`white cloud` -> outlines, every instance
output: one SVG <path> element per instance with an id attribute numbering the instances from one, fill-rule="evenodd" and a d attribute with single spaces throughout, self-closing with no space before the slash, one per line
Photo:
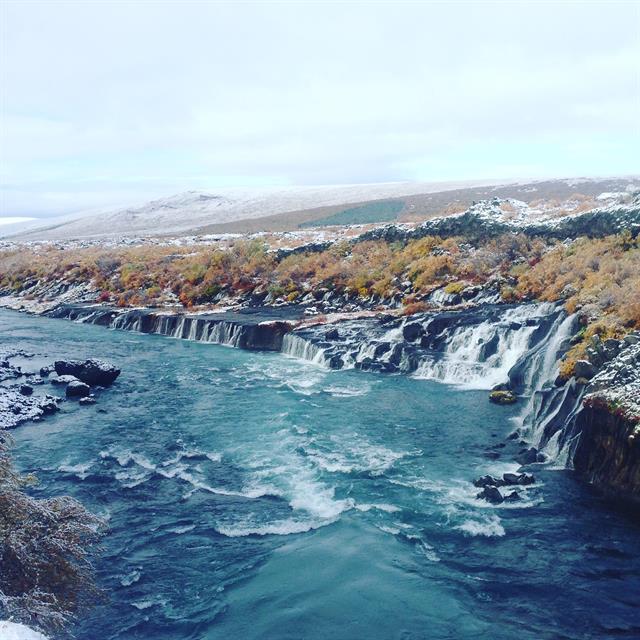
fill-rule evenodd
<path id="1" fill-rule="evenodd" d="M 2 209 L 7 214 L 67 210 L 215 184 L 315 183 L 413 179 L 448 179 L 560 174 L 637 172 L 640 47 L 637 8 L 625 3 L 433 3 L 299 3 L 44 3 L 3 4 L 2 107 L 0 122 Z M 580 141 L 591 143 L 587 154 L 573 152 Z"/>

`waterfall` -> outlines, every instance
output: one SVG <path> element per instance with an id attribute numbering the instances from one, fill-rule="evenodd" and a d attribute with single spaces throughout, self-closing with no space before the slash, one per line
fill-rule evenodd
<path id="1" fill-rule="evenodd" d="M 304 360 L 321 365 L 326 366 L 325 349 L 312 342 L 292 333 L 289 333 L 283 337 L 282 353 L 288 356 Z"/>
<path id="2" fill-rule="evenodd" d="M 575 396 L 573 385 L 567 384 L 561 388 L 556 388 L 555 383 L 558 373 L 558 361 L 563 345 L 572 335 L 576 319 L 575 314 L 556 320 L 551 329 L 549 339 L 541 344 L 539 349 L 529 357 L 527 376 L 531 390 L 531 395 L 520 416 L 515 419 L 522 435 L 537 449 L 549 444 L 549 450 L 544 452 L 555 459 L 560 451 L 555 449 L 558 445 L 558 437 L 551 444 L 551 439 L 554 434 L 549 434 L 549 427 L 555 422 L 563 423 L 568 410 L 569 415 L 579 408 L 580 398 Z"/>
<path id="3" fill-rule="evenodd" d="M 206 336 L 204 341 L 214 343 L 235 347 L 239 347 L 243 329 L 239 324 L 223 321 L 214 323 L 208 322 L 207 331 L 202 334 Z"/>
<path id="4" fill-rule="evenodd" d="M 429 356 L 421 360 L 414 375 L 418 378 L 431 379 L 475 389 L 490 389 L 499 384 L 509 382 L 509 371 L 529 352 L 533 334 L 538 328 L 537 323 L 530 323 L 526 321 L 546 316 L 549 309 L 541 305 L 526 305 L 522 307 L 507 310 L 497 322 L 486 320 L 477 325 L 454 328 L 447 339 L 442 353 Z"/>
<path id="5" fill-rule="evenodd" d="M 446 312 L 417 314 L 403 319 L 369 317 L 343 321 L 334 325 L 312 325 L 292 331 L 290 323 L 278 321 L 261 322 L 234 313 L 198 315 L 171 314 L 142 309 L 123 310 L 94 305 L 62 305 L 46 315 L 118 329 L 157 334 L 195 341 L 220 344 L 245 349 L 280 351 L 285 355 L 333 369 L 357 368 L 371 371 L 413 374 L 416 378 L 429 379 L 474 389 L 490 389 L 505 382 L 517 393 L 528 397 L 522 412 L 514 419 L 519 434 L 558 465 L 571 459 L 571 449 L 576 441 L 573 425 L 580 409 L 584 387 L 572 380 L 559 387 L 555 385 L 558 358 L 574 330 L 575 316 L 566 316 L 560 305 L 548 303 L 532 304 L 514 306 L 486 305 Z"/>
<path id="6" fill-rule="evenodd" d="M 255 343 L 247 344 L 251 337 L 255 337 L 256 327 L 264 327 L 265 323 L 256 323 L 240 318 L 236 321 L 223 318 L 192 316 L 178 314 L 156 313 L 144 309 L 121 310 L 95 306 L 79 307 L 59 307 L 53 316 L 66 318 L 78 323 L 99 324 L 115 330 L 125 330 L 160 335 L 193 341 L 212 343 L 242 348 L 273 348 L 269 346 L 265 347 Z"/>

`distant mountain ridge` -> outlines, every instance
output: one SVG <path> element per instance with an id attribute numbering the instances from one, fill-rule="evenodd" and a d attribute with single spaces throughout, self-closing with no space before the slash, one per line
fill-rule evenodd
<path id="1" fill-rule="evenodd" d="M 380 211 L 389 211 L 387 221 L 395 220 L 428 219 L 437 215 L 463 210 L 476 201 L 495 197 L 512 198 L 526 202 L 548 198 L 566 198 L 576 192 L 593 198 L 603 192 L 625 191 L 634 183 L 633 179 L 596 179 L 558 180 L 501 184 L 477 182 L 473 183 L 390 183 L 371 185 L 354 185 L 284 188 L 261 190 L 226 190 L 219 193 L 189 191 L 164 198 L 155 199 L 143 205 L 63 219 L 41 221 L 22 231 L 0 229 L 0 233 L 18 241 L 116 238 L 189 235 L 232 232 L 237 233 L 292 230 L 330 224 L 371 223 L 383 222 Z"/>

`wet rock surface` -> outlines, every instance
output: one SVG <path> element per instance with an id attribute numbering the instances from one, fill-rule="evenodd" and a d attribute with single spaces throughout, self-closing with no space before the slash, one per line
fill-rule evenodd
<path id="1" fill-rule="evenodd" d="M 13 363 L 14 359 L 24 360 L 35 356 L 21 351 L 0 353 L 0 429 L 11 429 L 30 421 L 37 422 L 60 409 L 60 404 L 66 399 L 78 399 L 81 404 L 92 404 L 97 403 L 90 385 L 69 374 L 56 375 L 54 366 L 43 366 L 39 371 L 43 378 L 31 371 L 23 371 L 21 367 Z M 97 389 L 112 383 L 120 372 L 115 366 L 102 361 L 89 360 L 80 362 L 74 361 L 65 361 L 65 367 L 58 367 L 59 371 L 74 370 L 88 379 L 103 382 Z M 64 397 L 60 394 L 64 389 Z"/>
<path id="2" fill-rule="evenodd" d="M 627 336 L 628 340 L 618 344 L 616 357 L 609 361 L 592 379 L 586 388 L 582 409 L 576 419 L 575 429 L 580 435 L 573 460 L 575 470 L 600 489 L 619 498 L 628 498 L 640 504 L 640 344 L 637 333 Z"/>
<path id="3" fill-rule="evenodd" d="M 495 404 L 504 405 L 513 404 L 517 402 L 517 397 L 512 391 L 506 390 L 493 390 L 489 395 L 489 400 Z"/>
<path id="4" fill-rule="evenodd" d="M 71 376 L 79 380 L 87 385 L 94 386 L 99 385 L 105 387 L 109 386 L 113 383 L 120 373 L 120 369 L 109 363 L 99 360 L 94 360 L 90 359 L 85 361 L 55 361 L 54 368 L 58 376 Z"/>
<path id="5" fill-rule="evenodd" d="M 91 392 L 90 386 L 78 380 L 70 382 L 66 387 L 65 393 L 67 398 L 77 398 L 89 396 Z"/>

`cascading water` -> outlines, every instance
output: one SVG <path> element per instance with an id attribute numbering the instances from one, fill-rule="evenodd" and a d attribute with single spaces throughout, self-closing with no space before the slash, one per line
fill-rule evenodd
<path id="1" fill-rule="evenodd" d="M 291 357 L 311 362 L 317 364 L 322 365 L 326 365 L 325 353 L 325 349 L 314 343 L 292 333 L 290 333 L 284 336 L 282 346 L 282 353 Z"/>
<path id="2" fill-rule="evenodd" d="M 566 458 L 571 439 L 569 432 L 558 433 L 579 408 L 581 396 L 571 383 L 559 389 L 553 384 L 557 374 L 557 359 L 574 326 L 574 316 L 567 317 L 558 305 L 544 303 L 513 306 L 488 305 L 450 312 L 426 314 L 399 319 L 389 317 L 360 319 L 338 323 L 332 331 L 321 325 L 291 331 L 288 326 L 276 340 L 268 322 L 255 322 L 236 314 L 232 319 L 225 316 L 169 314 L 143 310 L 118 310 L 101 307 L 68 307 L 60 311 L 59 317 L 121 329 L 242 348 L 279 350 L 286 355 L 329 368 L 357 368 L 375 371 L 408 373 L 417 378 L 434 380 L 471 389 L 489 389 L 507 382 L 517 393 L 530 396 L 517 422 L 519 434 L 551 459 Z M 268 337 L 258 335 L 261 328 Z M 405 332 L 412 327 L 418 333 Z"/>
<path id="3" fill-rule="evenodd" d="M 79 323 L 97 324 L 113 329 L 155 334 L 181 339 L 219 344 L 227 346 L 263 350 L 280 350 L 279 338 L 290 329 L 286 322 L 277 323 L 256 321 L 258 319 L 235 314 L 213 314 L 205 316 L 161 313 L 139 309 L 123 311 L 94 306 L 88 307 L 61 306 L 49 315 L 53 317 L 67 318 Z"/>
<path id="4" fill-rule="evenodd" d="M 524 305 L 520 307 L 506 310 L 498 320 L 486 320 L 477 325 L 455 328 L 446 339 L 445 346 L 441 356 L 436 355 L 422 359 L 414 375 L 419 378 L 437 380 L 451 384 L 463 385 L 468 388 L 487 389 L 509 381 L 512 368 L 520 361 L 527 358 L 532 349 L 545 351 L 545 339 L 535 345 L 532 345 L 534 335 L 540 327 L 540 321 L 557 312 L 553 305 Z M 552 334 L 548 331 L 546 338 Z M 530 387 L 526 384 L 525 391 Z"/>
<path id="5" fill-rule="evenodd" d="M 456 331 L 451 337 L 441 359 L 424 360 L 414 375 L 419 378 L 440 380 L 447 383 L 464 385 L 470 388 L 489 389 L 498 384 L 508 382 L 508 371 L 528 349 L 529 339 L 535 327 L 523 327 L 513 331 L 507 326 L 498 326 L 485 322 L 478 326 Z M 495 353 L 489 356 L 486 355 L 487 345 L 494 345 Z"/>
<path id="6" fill-rule="evenodd" d="M 567 448 L 568 441 L 563 432 L 568 422 L 581 406 L 581 394 L 573 383 L 568 383 L 559 388 L 554 385 L 558 374 L 558 360 L 566 343 L 574 331 L 576 319 L 575 314 L 557 319 L 550 332 L 549 340 L 542 344 L 530 358 L 528 368 L 527 376 L 531 389 L 531 396 L 519 417 L 515 419 L 521 436 L 528 440 L 536 449 L 541 449 L 549 461 L 564 465 L 569 458 L 569 452 Z"/>

